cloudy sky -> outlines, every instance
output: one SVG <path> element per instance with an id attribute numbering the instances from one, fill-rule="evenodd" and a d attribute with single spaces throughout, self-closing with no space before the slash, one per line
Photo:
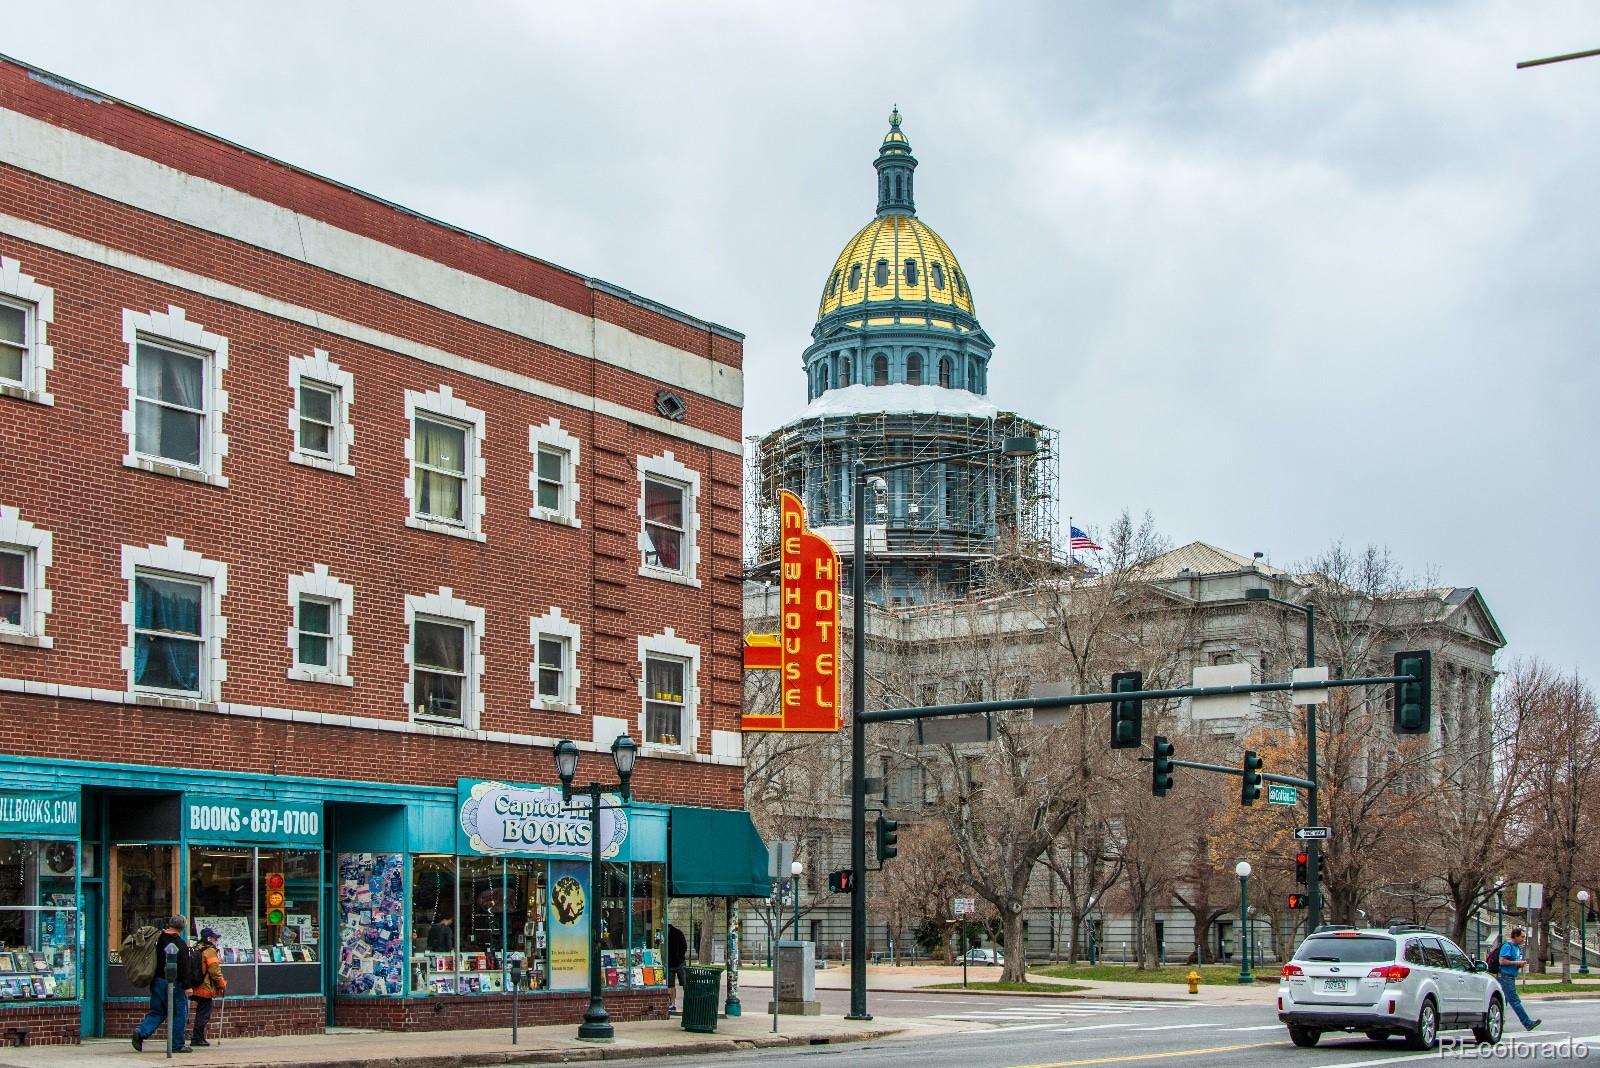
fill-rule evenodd
<path id="1" fill-rule="evenodd" d="M 1594 558 L 1600 526 L 1597 342 L 1600 338 L 1600 58 L 1516 72 L 1516 60 L 1600 47 L 1600 4 L 1576 2 L 862 4 L 858 3 L 391 3 L 13 5 L 0 50 L 233 140 L 747 333 L 747 434 L 786 422 L 805 402 L 799 361 L 831 261 L 876 204 L 871 160 L 896 102 L 919 160 L 918 213 L 958 251 L 996 349 L 990 380 L 995 401 L 1062 429 L 1062 513 L 1103 525 L 1122 509 L 1150 510 L 1174 542 L 1202 539 L 1290 567 L 1336 542 L 1385 545 L 1415 573 L 1482 589 L 1518 655 L 1541 655 L 1600 681 Z"/>

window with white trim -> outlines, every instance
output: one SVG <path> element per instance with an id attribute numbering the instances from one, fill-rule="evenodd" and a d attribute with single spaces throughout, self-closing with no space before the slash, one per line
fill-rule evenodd
<path id="1" fill-rule="evenodd" d="M 292 661 L 287 677 L 298 681 L 353 686 L 348 668 L 351 646 L 349 622 L 353 609 L 353 587 L 331 575 L 326 565 L 316 563 L 310 571 L 289 577 L 287 598 L 292 618 L 287 637 Z"/>
<path id="2" fill-rule="evenodd" d="M 581 645 L 581 633 L 578 624 L 563 616 L 560 608 L 552 607 L 548 614 L 530 619 L 530 635 L 531 653 L 530 676 L 533 686 L 531 707 L 572 712 L 582 711 L 578 704 L 579 672 L 577 666 L 577 655 Z"/>
<path id="3" fill-rule="evenodd" d="M 411 469 L 405 483 L 410 503 L 409 526 L 481 540 L 484 502 L 481 486 L 484 413 L 465 404 L 445 386 L 433 394 L 406 393 L 407 416 L 412 430 L 406 446 Z"/>
<path id="4" fill-rule="evenodd" d="M 158 697 L 176 697 L 215 703 L 226 675 L 226 662 L 221 656 L 221 642 L 228 628 L 220 607 L 226 592 L 227 566 L 185 548 L 183 540 L 169 537 L 165 544 L 142 547 L 122 546 L 122 574 L 128 583 L 129 599 L 124 605 L 123 619 L 128 628 L 128 644 L 124 647 L 123 666 L 128 673 L 130 691 Z"/>
<path id="5" fill-rule="evenodd" d="M 417 721 L 475 729 L 483 707 L 482 678 L 485 664 L 482 652 L 484 612 L 455 597 L 451 589 L 443 586 L 436 594 L 406 597 L 406 623 L 408 634 L 406 657 L 410 674 L 404 690 L 412 719 Z"/>
<path id="6" fill-rule="evenodd" d="M 639 731 L 644 745 L 658 749 L 692 753 L 698 749 L 697 680 L 700 653 L 698 647 L 677 637 L 670 627 L 661 634 L 639 639 L 640 677 L 640 696 Z"/>
<path id="7" fill-rule="evenodd" d="M 227 409 L 227 394 L 221 387 L 221 376 L 227 365 L 228 339 L 207 332 L 200 325 L 188 321 L 182 308 L 170 307 L 166 313 L 123 311 L 124 341 L 129 345 L 130 359 L 124 370 L 124 386 L 129 390 L 129 407 L 124 414 L 124 429 L 131 447 L 124 459 L 125 465 L 227 486 L 221 467 L 229 443 L 221 428 L 223 414 Z"/>
<path id="8" fill-rule="evenodd" d="M 641 487 L 639 505 L 641 521 L 639 543 L 642 559 L 640 574 L 699 586 L 697 575 L 699 551 L 697 542 L 698 520 L 696 504 L 699 493 L 699 474 L 675 460 L 671 451 L 656 457 L 640 458 L 638 464 Z"/>
<path id="9" fill-rule="evenodd" d="M 545 424 L 530 427 L 529 447 L 532 458 L 532 468 L 529 481 L 532 498 L 531 517 L 573 526 L 582 526 L 576 514 L 579 495 L 576 472 L 580 457 L 580 444 L 577 438 L 562 428 L 558 419 L 552 419 Z"/>
<path id="10" fill-rule="evenodd" d="M 18 508 L 0 505 L 0 642 L 24 644 L 47 648 L 53 643 L 44 631 L 51 609 L 51 595 L 47 583 L 47 573 L 51 564 L 53 537 L 51 533 L 21 519 Z"/>
<path id="11" fill-rule="evenodd" d="M 28 579 L 31 568 L 30 552 L 10 546 L 0 546 L 0 629 L 20 633 L 24 633 L 24 621 L 31 619 L 32 609 Z"/>
<path id="12" fill-rule="evenodd" d="M 353 376 L 331 360 L 325 350 L 317 349 L 311 357 L 291 357 L 289 377 L 294 403 L 288 415 L 293 444 L 289 458 L 294 463 L 349 475 L 356 474 L 349 458 L 353 432 L 350 416 L 353 399 Z"/>
<path id="13" fill-rule="evenodd" d="M 47 390 L 48 371 L 53 368 L 53 348 L 46 343 L 47 328 L 53 318 L 53 289 L 39 284 L 35 279 L 22 273 L 19 260 L 0 257 L 0 396 L 8 396 L 44 404 L 53 404 L 54 400 Z"/>

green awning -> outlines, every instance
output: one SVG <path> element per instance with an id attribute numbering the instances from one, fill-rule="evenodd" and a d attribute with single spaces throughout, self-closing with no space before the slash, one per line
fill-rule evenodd
<path id="1" fill-rule="evenodd" d="M 669 891 L 672 896 L 735 897 L 768 897 L 771 892 L 767 849 L 747 811 L 741 810 L 672 807 L 669 816 Z"/>

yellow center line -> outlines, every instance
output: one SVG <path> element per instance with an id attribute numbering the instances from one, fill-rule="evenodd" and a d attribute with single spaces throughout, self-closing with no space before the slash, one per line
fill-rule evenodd
<path id="1" fill-rule="evenodd" d="M 1140 1054 L 1086 1058 L 1019 1066 L 1015 1068 L 1077 1068 L 1081 1066 L 1124 1063 L 1206 1055 L 1274 1045 L 1278 1042 L 1244 1044 Z"/>

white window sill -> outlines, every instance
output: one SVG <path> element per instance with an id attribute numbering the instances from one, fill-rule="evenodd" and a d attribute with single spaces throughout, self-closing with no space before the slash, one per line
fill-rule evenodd
<path id="1" fill-rule="evenodd" d="M 414 715 L 411 722 L 417 726 L 438 733 L 457 732 L 466 736 L 475 733 L 474 728 L 470 727 L 461 721 L 457 720 Z"/>
<path id="2" fill-rule="evenodd" d="M 405 521 L 405 525 L 412 528 L 480 542 L 486 542 L 486 535 L 481 532 L 476 532 L 459 525 L 422 518 L 411 514 Z"/>
<path id="3" fill-rule="evenodd" d="M 215 712 L 220 710 L 217 703 L 192 696 L 186 697 L 177 695 L 135 691 L 132 696 L 134 704 L 156 707 L 197 711 Z"/>
<path id="4" fill-rule="evenodd" d="M 576 703 L 560 702 L 536 698 L 529 703 L 529 708 L 535 710 L 571 714 L 580 714 L 582 710 L 580 705 Z"/>
<path id="5" fill-rule="evenodd" d="M 228 478 L 221 476 L 215 476 L 202 470 L 140 455 L 125 455 L 123 461 L 125 467 L 189 481 L 225 488 L 229 485 Z"/>
<path id="6" fill-rule="evenodd" d="M 297 450 L 292 450 L 289 455 L 289 462 L 299 465 L 348 476 L 354 476 L 357 472 L 353 465 L 336 461 L 330 458 L 301 452 Z"/>
<path id="7" fill-rule="evenodd" d="M 658 743 L 643 742 L 640 746 L 641 755 L 660 758 L 691 760 L 695 759 L 695 754 L 681 745 L 669 745 Z"/>
<path id="8" fill-rule="evenodd" d="M 14 631 L 0 630 L 0 644 L 47 649 L 53 648 L 53 638 L 46 635 L 37 635 Z"/>
<path id="9" fill-rule="evenodd" d="M 657 579 L 695 588 L 700 588 L 701 584 L 698 579 L 690 575 L 645 564 L 640 566 L 638 573 L 640 576 Z"/>
<path id="10" fill-rule="evenodd" d="M 54 397 L 50 393 L 33 390 L 15 382 L 0 382 L 0 397 L 8 397 L 28 402 L 49 406 L 54 406 Z"/>
<path id="11" fill-rule="evenodd" d="M 572 516 L 542 508 L 536 507 L 529 510 L 530 518 L 537 520 L 575 528 L 582 528 L 581 520 Z"/>
<path id="12" fill-rule="evenodd" d="M 288 679 L 301 682 L 353 687 L 353 676 L 343 675 L 299 667 L 293 667 L 288 670 L 287 675 Z"/>

